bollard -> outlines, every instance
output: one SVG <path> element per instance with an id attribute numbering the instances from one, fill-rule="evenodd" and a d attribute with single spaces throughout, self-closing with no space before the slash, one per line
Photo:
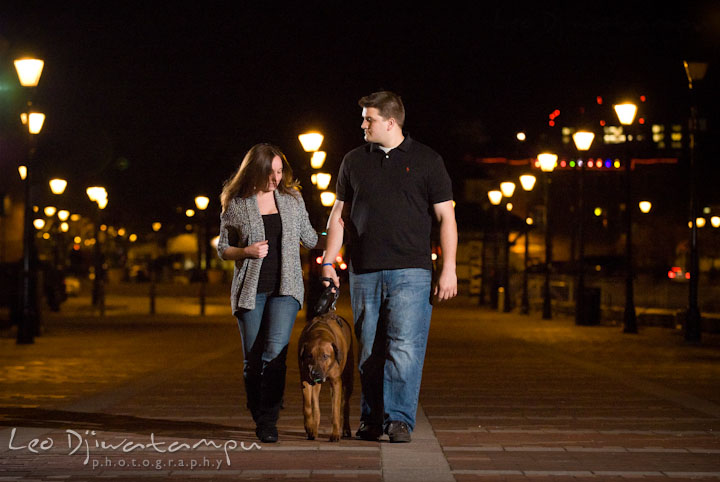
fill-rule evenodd
<path id="1" fill-rule="evenodd" d="M 500 313 L 504 311 L 505 303 L 505 290 L 503 286 L 499 287 L 497 293 L 498 297 L 497 298 L 498 302 L 497 305 L 497 309 Z"/>

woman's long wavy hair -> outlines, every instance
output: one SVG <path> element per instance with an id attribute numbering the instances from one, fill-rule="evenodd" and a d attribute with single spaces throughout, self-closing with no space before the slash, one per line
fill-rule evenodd
<path id="1" fill-rule="evenodd" d="M 293 179 L 292 170 L 283 152 L 276 146 L 262 142 L 251 147 L 244 157 L 238 169 L 233 176 L 224 182 L 220 199 L 223 212 L 227 209 L 231 201 L 236 197 L 247 198 L 266 188 L 272 171 L 272 161 L 277 156 L 282 160 L 283 166 L 282 182 L 276 188 L 281 192 L 287 194 L 297 192 L 298 182 Z"/>

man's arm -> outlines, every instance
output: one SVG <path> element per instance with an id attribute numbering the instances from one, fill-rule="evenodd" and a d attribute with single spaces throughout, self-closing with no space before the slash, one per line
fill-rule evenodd
<path id="1" fill-rule="evenodd" d="M 339 287 L 339 278 L 334 267 L 335 261 L 343 243 L 344 229 L 341 217 L 344 205 L 343 201 L 336 200 L 329 217 L 327 225 L 327 236 L 325 242 L 325 250 L 323 254 L 323 264 L 328 263 L 334 264 L 322 267 L 322 276 L 332 278 L 336 286 Z"/>
<path id="2" fill-rule="evenodd" d="M 451 200 L 432 205 L 433 209 L 440 226 L 440 245 L 442 253 L 442 268 L 434 292 L 440 301 L 451 299 L 457 295 L 456 257 L 457 249 L 457 227 L 453 204 Z"/>

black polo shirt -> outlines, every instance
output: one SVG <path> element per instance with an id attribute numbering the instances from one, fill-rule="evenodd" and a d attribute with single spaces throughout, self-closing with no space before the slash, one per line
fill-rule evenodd
<path id="1" fill-rule="evenodd" d="M 432 268 L 431 251 L 431 234 L 433 215 L 432 205 L 453 199 L 451 181 L 441 156 L 430 148 L 406 136 L 400 145 L 386 153 L 374 144 L 367 144 L 350 151 L 343 159 L 337 179 L 336 195 L 350 210 L 345 226 L 345 241 L 353 272 L 406 268 Z"/>

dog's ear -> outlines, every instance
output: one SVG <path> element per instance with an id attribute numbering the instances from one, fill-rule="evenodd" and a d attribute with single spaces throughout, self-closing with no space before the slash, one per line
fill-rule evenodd
<path id="1" fill-rule="evenodd" d="M 304 357 L 306 345 L 304 344 L 302 345 L 301 345 L 299 353 L 299 359 L 301 359 Z"/>
<path id="2" fill-rule="evenodd" d="M 343 354 L 342 350 L 339 349 L 335 343 L 332 344 L 332 345 L 334 352 L 336 361 L 339 363 L 342 359 L 344 354 Z"/>

